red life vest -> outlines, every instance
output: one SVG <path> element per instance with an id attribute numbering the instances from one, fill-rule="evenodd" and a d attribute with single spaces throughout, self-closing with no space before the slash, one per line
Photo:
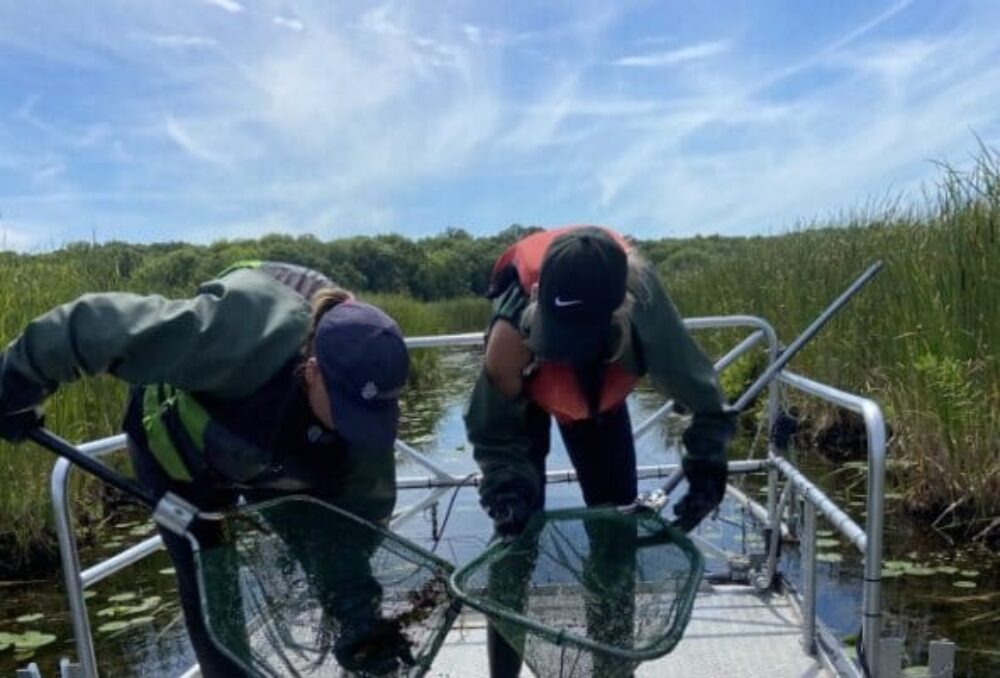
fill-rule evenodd
<path id="1" fill-rule="evenodd" d="M 591 417 L 587 402 L 571 364 L 545 360 L 541 362 L 537 370 L 525 382 L 525 392 L 529 398 L 562 423 L 583 420 Z M 516 272 L 518 280 L 525 295 L 529 295 L 539 279 L 541 266 L 548 248 L 554 239 L 566 232 L 580 226 L 569 226 L 536 233 L 526 237 L 509 247 L 498 259 L 493 268 L 492 277 L 495 282 L 505 279 L 512 267 Z M 599 401 L 599 411 L 603 413 L 619 406 L 636 386 L 638 379 L 616 362 L 608 365 L 604 376 Z M 621 235 L 603 228 L 627 251 L 631 248 Z"/>

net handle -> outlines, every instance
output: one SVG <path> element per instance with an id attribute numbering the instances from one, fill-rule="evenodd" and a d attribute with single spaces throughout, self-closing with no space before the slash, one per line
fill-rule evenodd
<path id="1" fill-rule="evenodd" d="M 883 267 L 882 261 L 878 260 L 870 266 L 807 327 L 794 341 L 781 351 L 778 357 L 732 405 L 727 406 L 727 411 L 738 414 L 745 410 L 793 358 L 843 306 L 875 276 Z M 640 506 L 660 510 L 665 506 L 670 494 L 684 478 L 683 469 L 678 466 L 658 490 L 647 496 L 638 498 L 633 504 L 624 508 L 632 510 Z"/>

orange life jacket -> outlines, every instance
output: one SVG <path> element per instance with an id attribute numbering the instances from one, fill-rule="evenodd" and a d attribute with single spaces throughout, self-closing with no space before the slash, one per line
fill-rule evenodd
<path id="1" fill-rule="evenodd" d="M 525 390 L 528 397 L 562 423 L 583 420 L 590 417 L 588 403 L 571 364 L 544 360 L 526 380 Z M 494 281 L 502 280 L 508 275 L 511 268 L 515 270 L 522 289 L 527 296 L 539 280 L 541 265 L 552 241 L 560 235 L 579 226 L 569 226 L 536 233 L 526 237 L 509 247 L 498 259 L 493 268 L 492 277 Z M 635 387 L 638 379 L 622 367 L 617 361 L 608 365 L 604 375 L 599 401 L 599 412 L 606 412 L 620 405 Z M 605 229 L 627 252 L 630 247 L 623 237 L 612 231 Z"/>

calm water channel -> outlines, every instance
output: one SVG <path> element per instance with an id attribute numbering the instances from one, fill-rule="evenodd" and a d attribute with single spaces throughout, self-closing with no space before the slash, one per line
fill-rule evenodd
<path id="1" fill-rule="evenodd" d="M 1000 598 L 1000 561 L 995 554 L 974 550 L 954 552 L 937 536 L 891 512 L 893 498 L 885 534 L 886 561 L 891 561 L 883 587 L 888 631 L 906 638 L 910 663 L 926 663 L 926 642 L 944 637 L 959 643 L 958 676 L 1000 676 L 1000 626 L 996 612 Z M 162 551 L 86 592 L 102 676 L 178 675 L 193 662 L 178 607 L 169 559 Z M 46 676 L 55 674 L 59 657 L 74 654 L 71 629 L 58 571 L 48 578 L 14 585 L 0 584 L 0 676 L 12 675 L 15 667 L 36 660 Z M 443 385 L 409 398 L 401 437 L 433 457 L 455 475 L 464 476 L 475 469 L 461 423 L 461 411 L 479 362 L 475 352 L 452 351 L 442 354 Z M 488 522 L 478 505 L 475 489 L 442 492 L 436 503 L 401 526 L 398 531 L 429 547 L 449 514 L 436 552 L 458 564 L 466 562 L 482 549 L 490 535 Z M 820 532 L 819 603 L 820 618 L 844 638 L 856 633 L 859 625 L 861 559 L 855 550 L 831 532 Z M 864 471 L 854 466 L 838 467 L 806 454 L 801 466 L 863 526 Z M 97 545 L 85 547 L 81 556 L 86 567 L 153 532 L 147 517 L 134 511 L 104 526 Z M 743 512 L 727 502 L 720 518 L 699 528 L 701 535 L 732 550 L 761 550 L 760 542 L 742 540 Z M 640 465 L 675 462 L 676 454 L 663 428 L 644 437 L 637 448 Z M 56 640 L 31 653 L 4 646 L 3 635 L 30 632 L 55 635 Z M 549 507 L 580 505 L 578 487 L 564 484 L 549 487 Z M 630 402 L 634 425 L 660 403 L 655 394 L 638 393 Z M 570 467 L 558 435 L 554 435 L 549 470 Z M 426 489 L 400 492 L 399 507 L 411 505 L 428 496 Z M 793 548 L 785 548 L 784 569 L 796 581 L 798 552 Z M 427 476 L 424 470 L 411 462 L 400 461 L 399 476 Z M 747 481 L 750 493 L 759 493 L 760 481 Z M 644 481 L 644 490 L 657 486 L 657 480 Z M 709 569 L 720 569 L 720 563 L 708 560 Z M 820 530 L 830 529 L 820 521 Z"/>

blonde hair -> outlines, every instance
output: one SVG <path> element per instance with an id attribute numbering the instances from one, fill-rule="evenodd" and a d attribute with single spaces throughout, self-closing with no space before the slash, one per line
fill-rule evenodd
<path id="1" fill-rule="evenodd" d="M 321 319 L 327 312 L 338 305 L 354 298 L 352 293 L 342 288 L 328 286 L 315 291 L 310 301 L 312 311 L 309 331 L 302 347 L 303 358 L 313 357 L 315 351 L 314 342 L 317 329 Z"/>
<path id="2" fill-rule="evenodd" d="M 627 253 L 627 290 L 624 300 L 612 313 L 610 323 L 614 337 L 612 349 L 604 362 L 611 363 L 618 361 L 627 351 L 631 345 L 632 331 L 632 313 L 636 304 L 647 303 L 651 293 L 648 281 L 650 267 L 647 261 L 633 248 L 628 248 Z M 529 302 L 522 314 L 520 324 L 522 333 L 531 325 L 535 315 L 538 311 L 537 285 L 530 292 Z"/>

